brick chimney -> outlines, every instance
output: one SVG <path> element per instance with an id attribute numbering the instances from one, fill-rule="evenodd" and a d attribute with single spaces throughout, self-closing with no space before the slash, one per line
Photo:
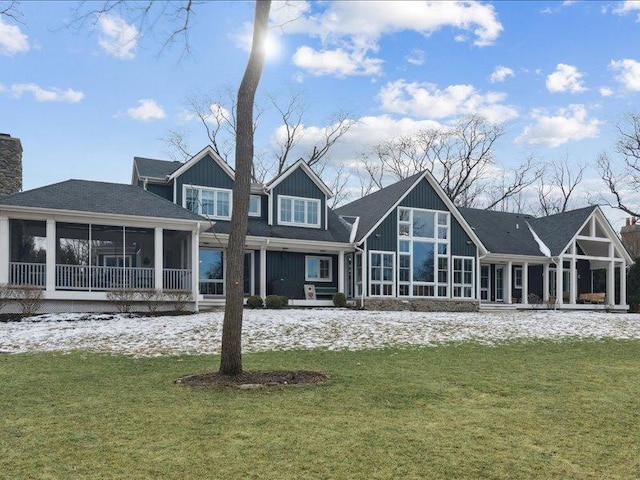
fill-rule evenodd
<path id="1" fill-rule="evenodd" d="M 22 154 L 23 150 L 19 138 L 12 138 L 10 134 L 0 133 L 0 196 L 5 196 L 22 191 Z"/>

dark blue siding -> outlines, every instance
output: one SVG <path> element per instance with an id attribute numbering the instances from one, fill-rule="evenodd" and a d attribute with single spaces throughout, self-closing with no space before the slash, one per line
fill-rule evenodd
<path id="1" fill-rule="evenodd" d="M 162 185 L 147 183 L 147 190 L 168 200 L 173 201 L 173 187 L 170 185 Z"/>
<path id="2" fill-rule="evenodd" d="M 266 274 L 267 290 L 267 295 L 283 295 L 293 299 L 304 299 L 304 283 L 314 284 L 320 286 L 332 286 L 337 288 L 338 270 L 337 266 L 338 260 L 336 255 L 318 255 L 321 256 L 330 256 L 332 259 L 332 282 L 305 282 L 305 257 L 309 254 L 294 252 L 281 252 L 267 251 L 267 270 Z"/>
<path id="3" fill-rule="evenodd" d="M 452 215 L 450 218 L 450 246 L 452 255 L 461 256 L 469 256 L 476 257 L 477 252 L 477 248 L 469 236 L 464 230 L 458 221 Z"/>
<path id="4" fill-rule="evenodd" d="M 394 209 L 372 233 L 368 238 L 366 244 L 367 250 L 396 251 L 397 249 L 398 238 L 397 229 L 397 209 Z"/>
<path id="5" fill-rule="evenodd" d="M 326 198 L 324 193 L 306 173 L 301 168 L 297 168 L 281 183 L 274 188 L 273 193 L 274 197 L 273 208 L 274 208 L 273 215 L 274 223 L 276 223 L 278 218 L 278 195 L 301 197 L 321 200 L 320 209 L 320 216 L 321 228 L 325 227 L 325 212 Z"/>
<path id="6" fill-rule="evenodd" d="M 234 182 L 220 166 L 208 155 L 207 155 L 177 178 L 175 180 L 177 184 L 176 193 L 176 203 L 182 206 L 182 193 L 183 185 L 196 185 L 216 188 L 233 189 Z"/>

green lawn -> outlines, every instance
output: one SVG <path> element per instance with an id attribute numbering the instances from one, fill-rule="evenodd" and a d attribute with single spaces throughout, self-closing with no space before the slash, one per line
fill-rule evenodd
<path id="1" fill-rule="evenodd" d="M 541 342 L 490 347 L 473 344 L 414 349 L 349 352 L 274 352 L 244 356 L 246 369 L 312 369 L 328 371 L 332 378 L 326 385 L 261 391 L 187 389 L 172 384 L 180 376 L 216 369 L 218 358 L 200 356 L 146 359 L 78 353 L 64 354 L 0 355 L 0 478 L 177 478 L 277 479 L 342 478 L 640 478 L 640 341 L 583 341 L 558 343 Z"/>

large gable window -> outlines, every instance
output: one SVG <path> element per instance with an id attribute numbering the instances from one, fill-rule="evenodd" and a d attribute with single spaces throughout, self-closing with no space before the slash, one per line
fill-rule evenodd
<path id="1" fill-rule="evenodd" d="M 434 297 L 449 297 L 449 231 L 450 217 L 449 212 L 400 207 L 398 211 L 398 292 L 399 296 Z"/>
<path id="2" fill-rule="evenodd" d="M 212 218 L 225 219 L 230 219 L 231 213 L 231 190 L 204 187 L 186 186 L 184 194 L 184 207 L 191 212 Z"/>
<path id="3" fill-rule="evenodd" d="M 321 203 L 319 199 L 312 199 L 299 197 L 279 196 L 278 220 L 278 224 L 287 225 L 309 227 L 320 227 L 320 207 Z"/>

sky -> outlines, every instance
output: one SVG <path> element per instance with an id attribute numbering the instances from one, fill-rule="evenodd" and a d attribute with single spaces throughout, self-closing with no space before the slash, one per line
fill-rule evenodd
<path id="1" fill-rule="evenodd" d="M 503 126 L 505 133 L 494 146 L 496 164 L 507 172 L 531 156 L 537 164 L 566 161 L 575 168 L 588 165 L 571 207 L 581 207 L 606 187 L 596 171 L 597 156 L 606 150 L 621 165 L 615 152 L 616 126 L 637 107 L 640 94 L 640 1 L 490 2 L 292 2 L 273 2 L 266 61 L 258 91 L 258 102 L 265 108 L 256 131 L 256 150 L 266 159 L 273 153 L 281 124 L 268 98 L 287 99 L 295 92 L 304 101 L 303 134 L 297 153 L 303 154 L 340 111 L 356 122 L 325 157 L 329 172 L 341 165 L 353 168 L 359 156 L 379 142 L 430 127 L 451 125 L 462 116 L 477 113 Z M 171 131 L 183 132 L 194 155 L 208 143 L 202 126 L 189 108 L 189 99 L 207 97 L 223 100 L 225 90 L 237 91 L 248 57 L 254 8 L 253 2 L 203 2 L 195 4 L 188 34 L 189 53 L 184 50 L 184 36 L 164 46 L 172 26 L 169 9 L 141 24 L 135 16 L 115 9 L 97 17 L 88 10 L 100 3 L 52 2 L 19 2 L 12 11 L 17 18 L 0 16 L 0 131 L 21 139 L 23 147 L 23 186 L 25 190 L 73 178 L 123 183 L 130 183 L 133 156 L 168 159 L 175 154 L 166 141 Z M 605 212 L 616 230 L 624 223 L 625 214 L 607 208 Z M 11 3 L 0 0 L 0 12 Z"/>

